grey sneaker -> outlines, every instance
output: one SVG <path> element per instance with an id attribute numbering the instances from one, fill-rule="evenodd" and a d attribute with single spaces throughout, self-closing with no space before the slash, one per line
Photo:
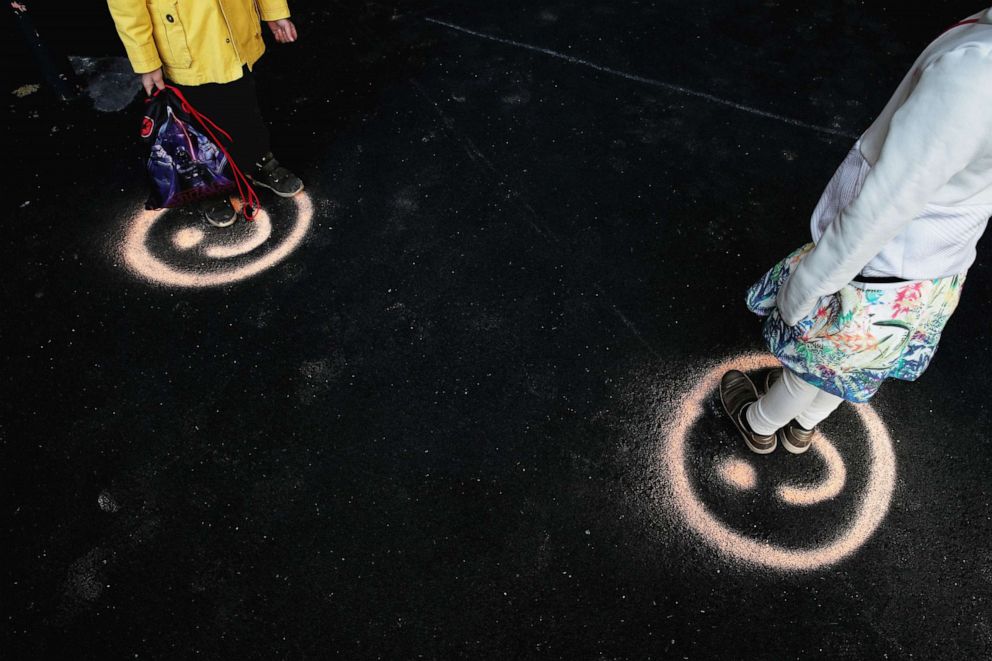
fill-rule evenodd
<path id="1" fill-rule="evenodd" d="M 777 432 L 778 439 L 789 453 L 796 454 L 802 454 L 810 448 L 816 429 L 810 430 L 806 429 L 793 420 Z M 769 391 L 773 385 L 782 378 L 782 368 L 769 370 L 765 378 L 765 392 Z"/>
<path id="2" fill-rule="evenodd" d="M 205 199 L 200 205 L 200 209 L 206 222 L 215 227 L 224 228 L 233 225 L 237 219 L 238 214 L 227 197 Z"/>
<path id="3" fill-rule="evenodd" d="M 750 428 L 745 417 L 746 409 L 758 399 L 758 392 L 751 380 L 743 373 L 737 370 L 731 370 L 722 376 L 720 387 L 720 396 L 723 407 L 739 432 L 750 450 L 758 454 L 768 454 L 774 451 L 777 446 L 776 434 L 765 436 L 754 433 Z"/>
<path id="4" fill-rule="evenodd" d="M 271 190 L 281 197 L 291 197 L 302 191 L 304 187 L 302 180 L 286 168 L 279 164 L 270 151 L 256 164 L 256 171 L 252 178 L 252 183 L 262 186 Z"/>

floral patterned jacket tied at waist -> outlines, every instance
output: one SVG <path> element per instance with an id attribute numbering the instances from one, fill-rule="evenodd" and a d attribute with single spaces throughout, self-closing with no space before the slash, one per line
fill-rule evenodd
<path id="1" fill-rule="evenodd" d="M 763 333 L 768 348 L 786 367 L 814 386 L 853 402 L 865 402 L 871 398 L 885 379 L 916 380 L 927 368 L 937 348 L 944 327 L 957 306 L 965 278 L 964 274 L 932 280 L 911 281 L 881 288 L 849 284 L 834 294 L 821 297 L 811 313 L 791 326 L 785 323 L 776 306 L 776 297 L 783 284 L 813 248 L 812 243 L 797 250 L 776 265 L 747 292 L 747 305 L 751 311 L 766 318 Z"/>

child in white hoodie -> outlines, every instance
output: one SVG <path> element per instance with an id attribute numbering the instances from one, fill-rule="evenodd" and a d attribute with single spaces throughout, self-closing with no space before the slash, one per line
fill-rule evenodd
<path id="1" fill-rule="evenodd" d="M 780 440 L 789 452 L 804 453 L 812 441 L 814 427 L 828 417 L 842 401 L 863 402 L 871 398 L 886 378 L 914 380 L 926 369 L 937 347 L 942 330 L 957 305 L 966 272 L 976 258 L 976 245 L 992 215 L 992 8 L 974 16 L 944 33 L 923 52 L 877 120 L 861 137 L 833 177 L 814 212 L 811 223 L 813 240 L 778 264 L 748 291 L 748 308 L 765 318 L 764 335 L 769 348 L 785 367 L 768 375 L 763 397 L 745 374 L 735 370 L 724 375 L 721 384 L 721 401 L 751 450 L 763 454 L 772 452 Z"/>

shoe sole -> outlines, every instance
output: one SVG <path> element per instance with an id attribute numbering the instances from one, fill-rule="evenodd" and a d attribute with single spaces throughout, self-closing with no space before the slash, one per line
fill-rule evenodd
<path id="1" fill-rule="evenodd" d="M 728 407 L 724 399 L 721 387 L 720 392 L 720 397 L 721 403 L 725 411 L 744 441 L 747 447 L 753 452 L 760 455 L 765 455 L 770 454 L 776 450 L 778 442 L 777 433 L 774 437 L 776 441 L 768 448 L 763 448 L 755 446 L 747 434 L 738 427 L 738 423 L 734 420 L 734 416 Z"/>
<path id="2" fill-rule="evenodd" d="M 252 184 L 255 185 L 260 186 L 274 192 L 277 196 L 285 198 L 289 198 L 293 197 L 304 190 L 305 186 L 303 184 L 295 191 L 291 193 L 285 193 L 281 192 L 270 186 L 257 180 L 252 180 Z"/>
<path id="3" fill-rule="evenodd" d="M 237 214 L 235 214 L 234 217 L 227 221 L 217 222 L 207 218 L 204 218 L 205 222 L 209 225 L 213 227 L 222 228 L 226 228 L 232 226 L 237 220 Z"/>

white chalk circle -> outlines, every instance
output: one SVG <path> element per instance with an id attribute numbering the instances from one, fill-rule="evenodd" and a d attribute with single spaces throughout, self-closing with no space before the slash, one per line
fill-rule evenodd
<path id="1" fill-rule="evenodd" d="M 871 406 L 863 404 L 854 407 L 867 432 L 869 455 L 867 485 L 856 506 L 853 518 L 829 542 L 806 548 L 787 547 L 751 537 L 731 528 L 710 511 L 700 499 L 689 475 L 686 453 L 687 439 L 704 409 L 704 402 L 717 387 L 723 374 L 732 368 L 745 372 L 781 366 L 773 356 L 765 354 L 747 354 L 725 361 L 706 372 L 697 384 L 677 401 L 675 411 L 663 432 L 667 441 L 662 445 L 660 460 L 667 474 L 670 499 L 679 516 L 704 541 L 725 556 L 751 565 L 786 571 L 808 571 L 832 565 L 852 554 L 870 538 L 887 514 L 895 485 L 896 465 L 892 442 L 884 423 Z M 825 484 L 807 490 L 791 485 L 779 490 L 779 498 L 797 505 L 819 502 L 836 493 L 838 476 L 843 487 L 843 464 L 835 448 L 828 443 L 821 445 L 821 454 L 828 467 L 829 477 Z M 794 499 L 783 498 L 783 493 L 792 495 Z"/>
<path id="2" fill-rule="evenodd" d="M 291 227 L 276 245 L 268 246 L 273 232 L 272 220 L 264 209 L 260 210 L 248 231 L 248 236 L 236 242 L 209 245 L 209 233 L 197 227 L 181 227 L 172 233 L 169 243 L 172 247 L 189 253 L 199 249 L 202 259 L 193 267 L 182 267 L 168 263 L 154 253 L 149 246 L 149 235 L 156 224 L 168 210 L 140 211 L 131 221 L 126 230 L 119 254 L 130 271 L 147 280 L 169 286 L 189 288 L 199 288 L 226 285 L 250 278 L 276 265 L 299 247 L 310 228 L 314 211 L 312 200 L 304 191 L 292 198 L 296 208 L 295 218 Z M 217 232 L 230 232 L 230 229 L 218 229 Z"/>

